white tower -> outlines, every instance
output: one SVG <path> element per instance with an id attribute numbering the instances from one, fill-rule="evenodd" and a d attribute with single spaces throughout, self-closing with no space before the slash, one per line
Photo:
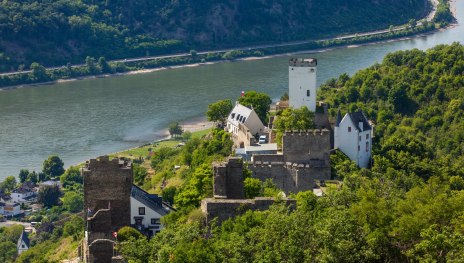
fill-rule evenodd
<path id="1" fill-rule="evenodd" d="M 316 107 L 316 80 L 317 64 L 317 60 L 313 58 L 309 59 L 295 58 L 291 58 L 289 62 L 289 106 L 295 109 L 305 106 L 311 111 L 315 113 Z"/>

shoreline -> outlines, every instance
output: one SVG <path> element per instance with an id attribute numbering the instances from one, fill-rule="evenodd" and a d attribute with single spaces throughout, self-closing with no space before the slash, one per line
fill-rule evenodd
<path id="1" fill-rule="evenodd" d="M 172 66 L 166 66 L 149 69 L 140 69 L 121 73 L 105 74 L 64 79 L 32 84 L 24 84 L 4 87 L 0 87 L 0 92 L 18 89 L 36 87 L 51 85 L 55 84 L 71 82 L 90 79 L 107 78 L 151 73 L 159 71 L 180 69 L 183 68 L 191 68 L 218 64 L 223 63 L 230 63 L 244 61 L 249 61 L 267 59 L 282 57 L 300 54 L 310 54 L 323 53 L 339 49 L 354 48 L 379 44 L 397 42 L 409 40 L 422 37 L 433 34 L 438 31 L 442 31 L 450 29 L 456 26 L 458 24 L 454 23 L 442 29 L 436 29 L 428 32 L 415 34 L 410 36 L 390 39 L 376 41 L 357 44 L 347 44 L 331 47 L 297 51 L 263 56 L 261 57 L 254 56 L 239 58 L 231 60 L 222 60 L 187 64 L 183 64 Z"/>
<path id="2" fill-rule="evenodd" d="M 206 120 L 206 116 L 205 118 L 204 116 L 197 119 L 198 120 L 182 121 L 178 123 L 182 126 L 182 127 L 184 131 L 195 132 L 203 131 L 211 128 L 214 127 L 214 123 Z M 146 146 L 155 144 L 155 143 L 164 141 L 172 139 L 167 128 L 164 129 L 159 131 L 159 134 L 162 134 L 163 137 L 159 139 L 154 139 L 151 143 L 147 143 L 137 146 L 121 150 L 116 152 L 104 154 L 108 156 L 113 155 L 117 155 L 123 152 L 127 151 L 141 148 Z M 73 166 L 82 165 L 85 161 L 75 165 L 70 165 Z M 96 158 L 100 156 L 96 156 L 92 158 Z"/>
<path id="3" fill-rule="evenodd" d="M 40 83 L 24 84 L 2 87 L 0 87 L 0 92 L 5 91 L 39 86 L 43 86 L 89 79 L 117 77 L 121 76 L 143 74 L 166 70 L 184 68 L 212 65 L 221 63 L 225 63 L 266 59 L 308 53 L 308 54 L 317 53 L 322 53 L 340 49 L 351 48 L 395 42 L 409 40 L 433 34 L 438 31 L 447 30 L 457 26 L 458 22 L 456 21 L 443 28 L 437 29 L 422 33 L 414 34 L 410 36 L 381 40 L 356 44 L 345 44 L 338 46 L 324 48 L 320 48 L 275 54 L 263 56 L 262 57 L 252 56 L 228 60 L 221 59 L 217 61 L 203 62 L 188 64 L 183 64 L 171 66 L 164 66 L 155 68 L 134 70 L 121 73 L 108 74 L 104 74 L 89 76 L 75 77 L 77 78 L 62 79 L 54 80 Z M 450 0 L 449 3 L 451 12 L 455 18 L 457 13 L 456 6 L 456 0 Z M 432 10 L 431 13 L 426 16 L 425 19 L 429 18 L 430 14 L 434 14 L 436 10 Z M 332 40 L 338 39 L 335 36 Z"/>

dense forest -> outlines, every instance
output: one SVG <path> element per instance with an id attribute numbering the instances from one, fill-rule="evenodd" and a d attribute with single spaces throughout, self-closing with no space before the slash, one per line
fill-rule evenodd
<path id="1" fill-rule="evenodd" d="M 405 23 L 412 19 L 422 18 L 429 8 L 428 2 L 423 0 L 390 0 L 300 1 L 278 0 L 267 1 L 249 0 L 229 1 L 221 0 L 181 1 L 103 0 L 45 0 L 41 1 L 27 0 L 9 0 L 0 2 L 0 71 L 26 68 L 34 61 L 46 66 L 70 63 L 82 63 L 87 56 L 96 57 L 105 57 L 109 59 L 160 54 L 199 49 L 242 46 L 257 43 L 310 39 L 336 34 L 365 31 Z"/>
<path id="2" fill-rule="evenodd" d="M 210 160 L 228 155 L 228 135 L 218 130 L 204 140 L 192 140 L 182 149 L 165 150 L 152 159 L 152 167 L 157 171 L 156 176 L 140 177 L 138 183 L 149 189 L 160 185 L 161 180 L 166 180 L 163 197 L 173 203 L 180 210 L 163 218 L 167 228 L 150 240 L 138 235 L 126 237 L 118 250 L 131 262 L 462 262 L 464 253 L 464 46 L 455 43 L 451 45 L 441 45 L 426 51 L 415 50 L 394 52 L 386 56 L 381 64 L 376 64 L 351 76 L 345 74 L 322 85 L 318 98 L 330 104 L 333 118 L 338 108 L 344 111 L 362 109 L 374 123 L 373 163 L 371 169 L 359 169 L 341 153 L 331 155 L 333 176 L 342 182 L 338 186 L 326 188 L 324 197 L 317 197 L 311 192 L 302 192 L 293 196 L 297 201 L 297 209 L 290 210 L 279 203 L 266 212 L 249 212 L 219 225 L 206 226 L 198 208 L 201 198 L 211 195 L 212 183 Z M 277 189 L 269 181 L 258 186 L 246 179 L 245 190 L 257 190 L 258 195 L 274 196 Z M 184 164 L 178 172 L 169 168 L 175 164 Z"/>

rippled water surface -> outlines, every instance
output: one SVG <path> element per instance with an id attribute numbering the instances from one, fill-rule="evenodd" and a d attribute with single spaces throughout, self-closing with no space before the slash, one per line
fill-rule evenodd
<path id="1" fill-rule="evenodd" d="M 139 145 L 161 137 L 163 129 L 172 121 L 186 121 L 198 119 L 202 117 L 209 103 L 226 98 L 235 99 L 240 95 L 240 91 L 252 89 L 265 92 L 276 98 L 283 94 L 287 88 L 288 79 L 287 56 L 267 59 L 216 64 L 198 67 L 179 68 L 144 74 L 85 80 L 4 91 L 0 91 L 0 180 L 9 175 L 17 175 L 21 168 L 40 170 L 43 161 L 49 154 L 58 154 L 64 161 L 66 166 L 100 155 Z M 398 50 L 418 48 L 423 49 L 456 41 L 464 42 L 464 28 L 460 25 L 453 28 L 415 39 L 334 50 L 307 55 L 319 59 L 318 72 L 318 84 L 345 72 L 351 74 L 376 62 L 380 62 L 387 53 Z M 459 21 L 464 15 L 464 1 L 460 0 L 456 4 Z"/>

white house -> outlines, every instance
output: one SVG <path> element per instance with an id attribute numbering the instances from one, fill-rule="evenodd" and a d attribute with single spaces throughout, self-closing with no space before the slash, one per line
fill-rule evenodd
<path id="1" fill-rule="evenodd" d="M 30 241 L 28 237 L 26 232 L 24 230 L 18 240 L 17 244 L 17 248 L 18 254 L 19 255 L 30 248 Z"/>
<path id="2" fill-rule="evenodd" d="M 25 202 L 32 201 L 32 200 L 35 196 L 35 192 L 31 189 L 27 187 L 20 187 L 12 191 L 12 193 L 10 194 L 12 202 Z"/>
<path id="3" fill-rule="evenodd" d="M 143 233 L 147 233 L 150 237 L 157 233 L 162 229 L 162 225 L 160 221 L 161 217 L 169 213 L 173 208 L 166 204 L 162 202 L 162 198 L 157 195 L 153 194 L 149 194 L 137 186 L 133 185 L 132 187 L 130 199 L 131 219 L 131 225 L 136 228 Z"/>
<path id="4" fill-rule="evenodd" d="M 256 133 L 261 134 L 264 132 L 265 127 L 263 123 L 258 116 L 254 110 L 249 108 L 242 105 L 237 102 L 234 108 L 229 115 L 227 121 L 227 130 L 231 133 L 238 135 L 240 130 L 239 125 L 241 124 L 247 128 L 252 135 L 255 135 Z"/>
<path id="5" fill-rule="evenodd" d="M 348 113 L 342 118 L 340 111 L 338 113 L 334 131 L 334 148 L 339 149 L 358 165 L 360 168 L 367 168 L 371 157 L 372 141 L 372 128 L 367 119 L 362 111 L 352 113 Z"/>
<path id="6" fill-rule="evenodd" d="M 20 204 L 18 203 L 14 203 L 8 202 L 4 204 L 3 212 L 3 216 L 4 215 L 8 217 L 14 217 L 21 214 L 22 213 L 20 208 Z"/>
<path id="7" fill-rule="evenodd" d="M 317 64 L 317 60 L 312 58 L 310 59 L 295 58 L 291 58 L 289 62 L 289 106 L 296 109 L 305 106 L 311 111 L 314 112 L 316 111 L 316 82 Z"/>

